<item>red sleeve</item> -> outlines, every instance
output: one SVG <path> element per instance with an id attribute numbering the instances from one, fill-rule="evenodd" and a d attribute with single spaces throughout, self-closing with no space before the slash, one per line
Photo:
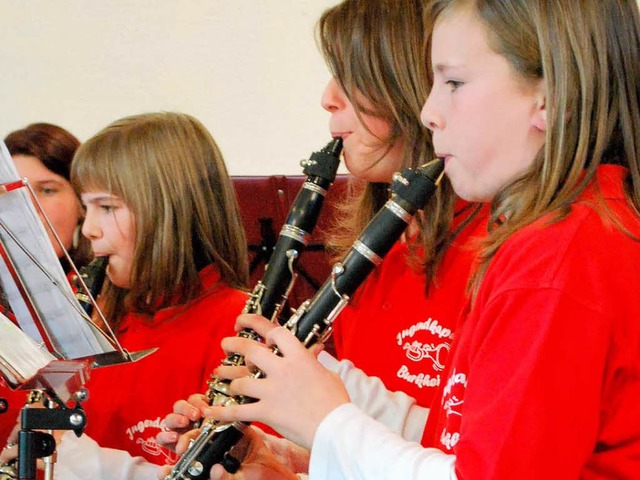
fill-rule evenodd
<path id="1" fill-rule="evenodd" d="M 460 425 L 460 440 L 456 447 L 458 478 L 525 479 L 556 478 L 579 478 L 582 467 L 592 453 L 598 435 L 605 364 L 609 342 L 601 340 L 611 336 L 611 319 L 586 305 L 555 289 L 534 288 L 505 291 L 483 307 L 475 328 L 468 337 L 468 374 L 464 402 L 464 413 Z"/>
<path id="2" fill-rule="evenodd" d="M 590 208 L 577 205 L 565 221 L 533 225 L 517 234 L 501 247 L 486 274 L 472 310 L 466 319 L 450 366 L 453 370 L 450 390 L 460 388 L 461 414 L 448 415 L 445 425 L 455 423 L 450 417 L 457 417 L 459 437 L 453 449 L 457 456 L 457 470 L 459 479 L 637 478 L 640 470 L 640 326 L 639 322 L 640 248 L 637 241 L 603 222 Z M 459 385 L 455 382 L 457 372 L 467 376 Z"/>

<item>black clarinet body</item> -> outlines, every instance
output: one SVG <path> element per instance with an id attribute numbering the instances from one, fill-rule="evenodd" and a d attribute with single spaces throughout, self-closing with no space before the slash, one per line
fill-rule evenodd
<path id="1" fill-rule="evenodd" d="M 310 159 L 300 162 L 307 177 L 290 208 L 271 255 L 263 277 L 254 288 L 242 313 L 255 313 L 270 319 L 274 322 L 279 322 L 280 314 L 285 305 L 296 278 L 294 268 L 309 239 L 317 223 L 329 188 L 335 179 L 343 145 L 342 138 L 334 138 L 322 149 L 311 154 Z M 208 456 L 210 450 L 214 452 L 219 450 L 218 440 L 211 442 L 213 424 L 205 423 L 202 434 L 195 440 L 167 478 L 171 479 L 204 478 L 208 477 L 208 470 L 202 475 L 197 474 L 191 475 L 187 470 L 194 471 L 192 464 L 197 463 L 196 456 Z M 228 393 L 229 381 L 212 376 L 208 383 L 208 389 L 205 395 L 210 404 L 224 404 L 233 400 Z M 221 362 L 226 365 L 244 365 L 244 359 L 241 355 L 231 354 Z M 248 328 L 237 334 L 243 337 L 257 339 L 257 334 Z M 243 437 L 240 432 L 236 441 Z M 211 465 L 219 462 L 215 460 Z"/>
<path id="2" fill-rule="evenodd" d="M 437 187 L 443 170 L 442 160 L 435 160 L 416 170 L 407 169 L 400 175 L 394 176 L 394 182 L 391 187 L 392 196 L 365 228 L 341 261 L 333 266 L 330 278 L 326 280 L 311 301 L 306 301 L 285 325 L 307 347 L 319 342 L 323 342 L 330 333 L 332 323 L 357 289 L 364 281 L 373 269 L 380 263 L 408 226 L 417 210 L 423 208 L 425 204 Z"/>
<path id="3" fill-rule="evenodd" d="M 106 277 L 106 271 L 108 264 L 108 257 L 104 256 L 96 258 L 87 265 L 79 269 L 80 279 L 76 277 L 73 279 L 77 289 L 76 298 L 87 315 L 91 317 L 94 307 L 91 299 L 95 299 L 101 291 Z"/>
<path id="4" fill-rule="evenodd" d="M 263 291 L 258 302 L 247 310 L 247 313 L 256 313 L 276 321 L 285 303 L 294 275 L 291 265 L 306 246 L 320 215 L 328 189 L 334 181 L 340 160 L 339 158 L 342 148 L 342 138 L 336 138 L 319 151 L 312 154 L 308 160 L 302 160 L 303 172 L 307 177 L 290 208 L 288 215 L 280 233 L 262 280 L 259 284 L 262 285 Z"/>
<path id="5" fill-rule="evenodd" d="M 312 153 L 309 159 L 302 161 L 303 171 L 307 176 L 291 207 L 276 243 L 263 277 L 256 285 L 242 313 L 256 313 L 277 322 L 295 281 L 295 273 L 294 268 L 316 225 L 328 190 L 335 179 L 342 149 L 342 138 L 335 138 L 319 151 Z M 213 376 L 208 383 L 209 389 L 205 395 L 211 404 L 223 403 L 227 400 L 228 382 Z M 222 363 L 226 365 L 242 365 L 245 361 L 240 355 L 231 354 Z M 248 328 L 237 334 L 243 337 L 257 339 L 257 334 Z"/>
<path id="6" fill-rule="evenodd" d="M 443 173 L 444 165 L 443 160 L 437 159 L 415 170 L 407 169 L 400 175 L 394 175 L 394 181 L 391 187 L 391 198 L 369 223 L 344 257 L 343 261 L 334 265 L 331 274 L 312 299 L 305 301 L 284 325 L 307 347 L 323 341 L 330 335 L 333 322 L 339 313 L 347 304 L 351 296 L 364 281 L 372 270 L 379 264 L 410 223 L 416 211 L 424 206 L 437 187 Z M 214 464 L 221 463 L 232 473 L 240 467 L 227 452 L 242 438 L 244 429 L 250 424 L 242 422 L 222 424 L 208 420 L 204 426 L 200 435 L 174 468 L 173 472 L 164 480 L 200 480 L 208 478 L 209 471 Z M 237 396 L 229 398 L 228 404 L 244 404 L 256 401 L 250 397 Z M 264 375 L 258 370 L 252 375 L 258 379 Z"/>

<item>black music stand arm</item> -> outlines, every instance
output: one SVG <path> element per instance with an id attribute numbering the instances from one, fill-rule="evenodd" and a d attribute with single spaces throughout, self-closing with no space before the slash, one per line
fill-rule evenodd
<path id="1" fill-rule="evenodd" d="M 55 452 L 56 444 L 53 435 L 36 430 L 72 430 L 79 437 L 82 433 L 86 425 L 86 414 L 78 402 L 72 409 L 63 404 L 60 408 L 23 408 L 21 412 L 21 428 L 18 439 L 19 450 L 18 461 L 18 479 L 31 480 L 36 479 L 37 459 L 50 456 Z"/>

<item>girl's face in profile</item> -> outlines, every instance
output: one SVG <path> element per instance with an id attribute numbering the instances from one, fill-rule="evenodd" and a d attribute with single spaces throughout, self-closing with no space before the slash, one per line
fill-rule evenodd
<path id="1" fill-rule="evenodd" d="M 393 173 L 399 170 L 402 162 L 402 143 L 398 142 L 382 157 L 388 146 L 381 144 L 389 135 L 391 127 L 388 121 L 371 115 L 361 114 L 362 123 L 353 106 L 336 80 L 331 79 L 322 95 L 321 103 L 324 109 L 331 113 L 330 128 L 332 137 L 343 137 L 343 153 L 346 166 L 350 173 L 360 179 L 372 182 L 382 182 L 391 183 Z M 366 101 L 361 102 L 366 106 Z"/>
<path id="2" fill-rule="evenodd" d="M 117 287 L 126 288 L 131 288 L 131 275 L 135 249 L 135 219 L 133 213 L 120 198 L 105 191 L 90 191 L 81 193 L 81 199 L 86 208 L 86 214 L 82 229 L 83 235 L 89 239 L 96 257 L 103 256 L 109 256 L 107 272 L 110 281 Z"/>
<path id="3" fill-rule="evenodd" d="M 69 250 L 72 246 L 74 234 L 82 216 L 81 204 L 68 180 L 48 169 L 38 158 L 28 155 L 16 154 L 12 158 L 20 176 L 28 179 L 46 216 L 49 220 L 65 248 Z M 47 223 L 43 220 L 46 229 L 57 256 L 61 258 L 64 254 L 62 248 L 56 240 Z"/>
<path id="4" fill-rule="evenodd" d="M 544 143 L 546 124 L 545 97 L 541 81 L 536 82 L 526 81 L 519 76 L 508 61 L 490 48 L 485 27 L 472 8 L 463 8 L 444 13 L 436 22 L 432 39 L 432 60 L 434 84 L 422 111 L 421 120 L 433 133 L 433 141 L 437 156 L 445 159 L 445 171 L 458 195 L 469 201 L 490 201 L 496 193 L 527 170 Z"/>

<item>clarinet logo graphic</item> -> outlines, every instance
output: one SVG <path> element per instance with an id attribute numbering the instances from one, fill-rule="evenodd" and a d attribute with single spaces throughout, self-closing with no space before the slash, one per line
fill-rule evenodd
<path id="1" fill-rule="evenodd" d="M 405 351 L 408 359 L 414 362 L 419 362 L 426 359 L 430 359 L 434 371 L 440 372 L 444 369 L 445 359 L 450 349 L 450 343 L 444 340 L 452 338 L 453 332 L 449 329 L 442 326 L 437 320 L 430 317 L 427 321 L 417 323 L 401 331 L 397 335 L 397 345 L 402 347 Z M 427 336 L 427 342 L 421 342 L 413 338 L 421 332 L 423 336 Z"/>
<path id="2" fill-rule="evenodd" d="M 155 439 L 155 434 L 159 431 L 166 430 L 164 419 L 158 417 L 154 419 L 148 419 L 142 420 L 126 429 L 126 434 L 128 438 L 136 443 L 146 453 L 155 456 L 163 456 L 166 463 L 175 463 L 179 457 L 173 452 L 157 443 Z"/>
<path id="3" fill-rule="evenodd" d="M 163 447 L 157 443 L 154 437 L 150 437 L 146 439 L 140 438 L 136 439 L 136 443 L 141 445 L 142 450 L 147 453 L 156 456 L 164 456 L 166 463 L 172 464 L 176 462 L 179 457 L 175 454 L 169 450 Z"/>
<path id="4" fill-rule="evenodd" d="M 418 362 L 426 358 L 432 361 L 434 371 L 440 371 L 444 370 L 444 360 L 450 349 L 450 344 L 445 342 L 437 345 L 432 344 L 423 344 L 417 341 L 405 343 L 403 347 L 406 352 L 407 358 L 415 362 Z"/>

